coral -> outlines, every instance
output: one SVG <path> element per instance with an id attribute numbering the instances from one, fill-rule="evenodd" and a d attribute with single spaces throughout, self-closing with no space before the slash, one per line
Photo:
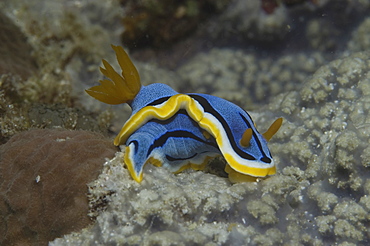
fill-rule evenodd
<path id="1" fill-rule="evenodd" d="M 226 7 L 230 0 L 223 0 L 211 1 L 207 0 L 201 1 L 188 0 L 182 1 L 156 1 L 148 0 L 142 1 L 122 0 L 122 4 L 125 9 L 125 16 L 123 22 L 125 29 L 122 35 L 123 44 L 131 48 L 136 48 L 144 46 L 150 46 L 166 48 L 171 44 L 184 38 L 196 30 L 200 23 L 215 13 L 219 12 Z"/>
<path id="2" fill-rule="evenodd" d="M 294 50 L 298 47 L 307 51 L 307 42 L 314 50 L 327 51 L 342 50 L 347 41 L 348 33 L 354 26 L 354 24 L 361 20 L 369 10 L 370 4 L 369 0 L 359 1 L 331 0 L 320 0 L 314 1 L 296 0 L 292 1 L 256 0 L 245 1 L 241 0 L 234 0 L 229 4 L 228 8 L 223 11 L 219 18 L 211 23 L 203 30 L 212 41 L 216 43 L 220 43 L 228 46 L 237 44 L 242 45 L 253 43 L 257 47 L 277 48 L 279 50 L 283 47 L 287 49 Z M 306 37 L 302 36 L 302 33 L 306 33 Z"/>
<path id="3" fill-rule="evenodd" d="M 95 103 L 82 91 L 93 84 L 99 76 L 99 67 L 101 59 L 109 48 L 106 44 L 119 42 L 119 36 L 122 31 L 120 20 L 123 12 L 118 1 L 101 1 L 95 0 L 83 2 L 58 0 L 52 2 L 33 0 L 27 2 L 20 0 L 5 0 L 0 2 L 0 10 L 8 16 L 27 39 L 30 47 L 24 54 L 32 54 L 37 67 L 31 77 L 19 79 L 20 74 L 10 75 L 2 75 L 0 79 L 0 101 L 5 106 L 0 109 L 0 125 L 1 130 L 0 143 L 16 133 L 34 127 L 60 127 L 74 129 L 85 129 L 91 126 L 91 130 L 101 129 L 98 125 L 93 126 L 96 116 L 80 109 L 84 108 L 105 116 L 105 124 L 113 114 L 112 108 L 102 107 L 100 103 Z M 115 108 L 124 121 L 126 114 L 122 113 L 122 109 Z M 18 53 L 13 52 L 11 56 L 18 57 Z M 65 119 L 58 117 L 66 115 L 71 112 Z M 80 123 L 85 127 L 79 128 Z M 32 114 L 28 117 L 28 111 Z M 34 116 L 40 117 L 35 119 Z"/>
<path id="4" fill-rule="evenodd" d="M 0 143 L 4 142 L 10 137 L 19 132 L 27 130 L 31 128 L 52 128 L 59 127 L 67 129 L 80 130 L 87 130 L 99 132 L 106 134 L 109 123 L 112 118 L 112 111 L 105 111 L 98 115 L 76 107 L 72 108 L 62 104 L 45 104 L 38 102 L 29 102 L 19 90 L 19 85 L 25 82 L 25 81 L 17 76 L 9 75 L 0 75 Z"/>
<path id="5" fill-rule="evenodd" d="M 97 178 L 102 168 L 106 158 L 112 158 L 115 152 L 115 148 L 109 139 L 105 138 L 98 134 L 85 131 L 53 130 L 46 130 L 36 129 L 17 134 L 0 148 L 0 234 L 0 244 L 25 245 L 45 245 L 49 241 L 64 234 L 81 229 L 93 221 L 88 217 L 89 207 L 87 196 L 87 184 Z"/>
<path id="6" fill-rule="evenodd" d="M 31 127 L 44 128 L 54 128 L 59 127 L 67 129 L 76 130 L 87 130 L 91 131 L 100 132 L 106 134 L 108 125 L 111 120 L 112 116 L 110 112 L 105 110 L 102 114 L 97 115 L 85 110 L 76 107 L 72 108 L 59 105 L 32 104 L 32 107 L 28 108 L 26 116 L 25 116 L 30 123 Z"/>
<path id="7" fill-rule="evenodd" d="M 282 141 L 287 143 L 285 147 L 280 146 L 276 151 L 280 152 L 280 163 L 289 163 L 298 167 L 304 172 L 303 178 L 311 182 L 307 195 L 315 204 L 310 211 L 316 219 L 320 234 L 324 237 L 335 238 L 337 242 L 348 241 L 366 242 L 366 227 L 369 222 L 368 209 L 365 202 L 370 190 L 366 190 L 366 183 L 369 178 L 367 147 L 369 143 L 369 97 L 368 86 L 370 82 L 370 52 L 356 53 L 349 57 L 336 60 L 322 67 L 307 81 L 299 92 L 292 92 L 285 95 L 281 104 L 269 108 L 275 110 L 279 109 L 286 113 L 291 122 L 282 129 L 283 134 Z M 274 152 L 274 146 L 270 147 Z M 291 108 L 295 108 L 293 112 Z"/>
<path id="8" fill-rule="evenodd" d="M 256 54 L 247 53 L 239 50 L 235 51 L 230 49 L 214 49 L 208 53 L 202 53 L 196 56 L 181 67 L 178 71 L 184 86 L 179 89 L 186 92 L 191 92 L 206 93 L 216 95 L 234 102 L 246 109 L 250 109 L 261 104 L 265 104 L 270 99 L 283 92 L 297 89 L 308 75 L 312 73 L 321 65 L 326 61 L 320 53 L 314 53 L 308 56 L 302 53 L 285 55 L 277 59 L 275 57 L 267 58 L 261 58 Z"/>
<path id="9" fill-rule="evenodd" d="M 274 45 L 283 39 L 291 30 L 294 25 L 290 25 L 291 21 L 288 10 L 284 5 L 278 4 L 278 7 L 272 6 L 275 10 L 268 14 L 264 11 L 270 7 L 265 6 L 262 0 L 252 0 L 248 1 L 238 0 L 234 0 L 229 4 L 228 8 L 223 11 L 218 20 L 208 23 L 208 27 L 204 31 L 216 42 L 222 41 L 223 44 L 239 44 L 243 45 L 247 41 L 251 42 L 256 42 L 260 45 L 267 44 Z"/>
<path id="10" fill-rule="evenodd" d="M 105 111 L 98 115 L 79 108 L 71 108 L 60 104 L 56 105 L 50 105 L 34 103 L 35 104 L 24 104 L 26 103 L 18 104 L 12 104 L 7 98 L 1 90 L 1 84 L 0 86 L 0 143 L 4 142 L 15 134 L 33 128 L 57 128 L 59 127 L 74 130 L 88 130 L 107 134 L 107 128 L 112 118 L 112 112 L 108 111 Z"/>
<path id="11" fill-rule="evenodd" d="M 274 113 L 260 113 L 255 117 L 257 124 L 270 121 L 272 117 L 283 114 L 286 120 L 281 129 L 270 143 L 271 151 L 278 163 L 278 174 L 260 182 L 231 184 L 224 178 L 204 172 L 188 171 L 175 175 L 162 168 L 146 166 L 146 178 L 140 185 L 130 179 L 128 172 L 121 165 L 121 154 L 107 164 L 99 179 L 90 184 L 90 191 L 95 200 L 114 192 L 116 196 L 109 196 L 107 210 L 101 213 L 92 227 L 80 234 L 72 234 L 56 240 L 51 245 L 85 244 L 96 243 L 102 244 L 115 243 L 129 245 L 153 245 L 173 239 L 177 244 L 256 245 L 352 245 L 368 245 L 368 230 L 370 207 L 369 157 L 368 153 L 370 116 L 369 112 L 370 56 L 369 51 L 338 59 L 320 67 L 305 83 L 299 90 L 284 93 L 273 99 L 267 110 Z"/>
<path id="12" fill-rule="evenodd" d="M 316 1 L 318 5 L 323 5 L 316 8 L 316 12 L 322 14 L 311 15 L 307 14 L 304 28 L 307 41 L 311 48 L 327 52 L 339 51 L 343 50 L 345 46 L 348 46 L 348 38 L 351 36 L 347 33 L 353 32 L 356 27 L 359 23 L 363 22 L 370 8 L 370 3 L 368 0 L 362 1 L 350 1 L 340 0 L 336 1 L 332 0 L 326 0 L 322 1 Z M 366 45 L 366 37 L 367 33 L 365 28 L 366 24 L 361 24 L 364 26 L 358 29 L 357 33 L 355 34 L 356 38 L 352 42 L 352 51 L 359 51 L 360 45 Z M 324 16 L 329 18 L 321 18 Z"/>
<path id="13" fill-rule="evenodd" d="M 83 84 L 93 80 L 89 77 L 97 76 L 98 68 L 95 74 L 81 68 L 89 67 L 93 63 L 97 68 L 103 51 L 101 43 L 108 43 L 108 35 L 102 26 L 94 24 L 97 13 L 91 12 L 95 7 L 106 17 L 101 24 L 111 27 L 118 22 L 117 11 L 112 11 L 111 5 L 106 3 L 101 8 L 95 5 L 100 1 L 92 2 L 77 6 L 71 6 L 72 2 L 58 1 L 49 2 L 31 1 L 27 2 L 17 1 L 1 1 L 0 6 L 1 11 L 0 22 L 0 32 L 4 34 L 0 36 L 2 55 L 2 62 L 6 62 L 6 72 L 14 74 L 0 74 L 0 143 L 5 142 L 8 138 L 17 133 L 32 128 L 45 128 L 60 127 L 70 129 L 83 129 L 107 133 L 107 125 L 112 116 L 112 111 L 104 111 L 97 121 L 97 116 L 80 108 L 85 104 L 80 92 L 85 88 Z M 79 10 L 87 11 L 86 19 L 80 18 L 81 14 Z M 48 18 L 43 18 L 44 14 L 39 13 L 47 13 Z M 33 54 L 32 61 L 28 54 Z M 2 13 L 6 13 L 8 17 L 4 17 Z M 0 67 L 0 73 L 5 72 Z M 16 27 L 12 22 L 17 23 Z M 111 7 L 108 12 L 107 7 Z M 7 39 L 11 38 L 11 42 Z"/>
<path id="14" fill-rule="evenodd" d="M 31 55 L 32 53 L 32 47 L 28 44 L 25 36 L 17 26 L 13 23 L 11 19 L 6 16 L 0 11 L 0 52 L 1 56 L 0 63 L 0 75 L 10 73 L 21 77 L 25 79 L 26 78 L 33 74 L 37 67 L 35 60 Z"/>
<path id="15" fill-rule="evenodd" d="M 120 35 L 114 31 L 109 32 L 109 30 L 122 28 L 119 22 L 122 14 L 118 1 L 103 2 L 96 0 L 83 2 L 57 0 L 53 2 L 33 0 L 25 2 L 21 0 L 10 1 L 5 0 L 0 3 L 0 10 L 8 15 L 18 26 L 27 39 L 31 49 L 27 50 L 24 54 L 32 53 L 38 68 L 34 71 L 34 75 L 27 80 L 19 81 L 16 85 L 17 90 L 22 99 L 31 102 L 51 104 L 62 103 L 69 106 L 76 106 L 76 101 L 85 106 L 86 97 L 82 96 L 80 92 L 90 85 L 99 75 L 98 69 L 101 58 L 109 48 L 105 49 L 107 43 L 117 43 Z"/>
<path id="16" fill-rule="evenodd" d="M 329 51 L 333 51 L 337 49 L 338 41 L 341 33 L 338 27 L 337 27 L 330 21 L 326 21 L 319 19 L 313 19 L 308 21 L 306 31 L 306 37 L 311 47 L 316 50 Z"/>
<path id="17" fill-rule="evenodd" d="M 361 51 L 370 50 L 370 35 L 368 31 L 370 28 L 370 17 L 367 17 L 352 34 L 353 38 L 348 44 L 348 48 L 353 52 L 357 51 Z"/>
<path id="18" fill-rule="evenodd" d="M 313 5 L 313 6 L 317 4 L 318 6 L 318 4 L 323 1 L 317 0 L 284 0 L 280 1 L 274 0 L 260 0 L 261 2 L 261 8 L 268 14 L 272 14 L 277 7 L 281 4 L 282 4 L 288 7 L 293 6 L 299 5 L 303 5 L 309 3 Z"/>

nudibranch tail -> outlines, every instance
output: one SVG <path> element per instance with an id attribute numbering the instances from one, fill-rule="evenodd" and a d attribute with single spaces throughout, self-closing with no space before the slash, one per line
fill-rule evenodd
<path id="1" fill-rule="evenodd" d="M 283 121 L 283 119 L 281 118 L 279 118 L 275 120 L 270 127 L 266 132 L 262 134 L 264 138 L 265 138 L 267 142 L 268 141 L 274 136 L 281 126 Z"/>
<path id="2" fill-rule="evenodd" d="M 122 47 L 111 45 L 115 52 L 118 62 L 122 70 L 122 75 L 115 71 L 113 67 L 104 59 L 102 61 L 104 67 L 101 67 L 100 70 L 108 79 L 100 80 L 100 85 L 92 87 L 86 91 L 89 95 L 102 102 L 109 104 L 119 104 L 128 102 L 132 101 L 140 90 L 141 87 L 140 78 L 137 70 L 126 53 Z"/>

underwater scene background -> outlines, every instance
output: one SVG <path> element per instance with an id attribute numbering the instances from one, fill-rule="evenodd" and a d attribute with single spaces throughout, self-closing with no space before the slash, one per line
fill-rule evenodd
<path id="1" fill-rule="evenodd" d="M 52 0 L 2 0 L 0 7 L 0 244 L 9 245 L 340 245 L 369 245 L 370 238 L 370 0 L 365 0 L 222 0 L 218 1 L 116 0 L 102 1 Z M 268 144 L 277 166 L 277 174 L 257 182 L 231 183 L 223 169 L 224 159 L 214 159 L 204 171 L 186 170 L 178 174 L 150 165 L 145 166 L 145 177 L 141 183 L 134 181 L 122 164 L 123 154 L 113 144 L 113 139 L 131 113 L 127 105 L 107 106 L 89 97 L 84 91 L 104 78 L 99 71 L 103 57 L 117 68 L 111 44 L 123 46 L 129 54 L 138 70 L 143 84 L 164 83 L 183 93 L 203 93 L 222 97 L 249 111 L 259 131 L 264 132 L 275 118 L 284 117 L 283 125 Z"/>

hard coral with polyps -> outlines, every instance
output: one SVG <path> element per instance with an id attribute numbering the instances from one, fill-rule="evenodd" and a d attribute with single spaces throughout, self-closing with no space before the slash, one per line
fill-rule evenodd
<path id="1" fill-rule="evenodd" d="M 106 158 L 112 158 L 116 151 L 111 141 L 99 134 L 86 131 L 73 131 L 57 129 L 36 129 L 16 134 L 5 144 L 0 147 L 0 245 L 46 245 L 50 241 L 67 233 L 79 230 L 88 225 L 92 220 L 88 217 L 89 207 L 87 195 L 87 184 L 97 178 L 102 168 Z"/>

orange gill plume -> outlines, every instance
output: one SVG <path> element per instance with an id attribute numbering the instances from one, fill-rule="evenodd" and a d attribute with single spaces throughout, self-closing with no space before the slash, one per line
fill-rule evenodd
<path id="1" fill-rule="evenodd" d="M 104 79 L 99 81 L 100 85 L 92 87 L 86 90 L 89 95 L 102 102 L 109 104 L 119 104 L 128 102 L 134 99 L 136 95 L 139 91 L 141 87 L 140 78 L 137 70 L 133 64 L 129 57 L 122 47 L 111 45 L 116 54 L 117 59 L 122 71 L 122 75 L 115 71 L 113 67 L 104 59 L 102 61 L 104 67 L 100 67 L 100 71 L 109 79 Z"/>

